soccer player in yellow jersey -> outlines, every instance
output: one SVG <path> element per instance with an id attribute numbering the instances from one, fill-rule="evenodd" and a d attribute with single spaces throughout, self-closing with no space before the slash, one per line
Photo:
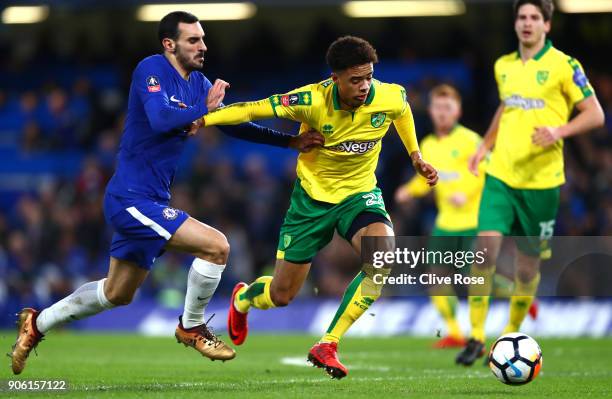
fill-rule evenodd
<path id="1" fill-rule="evenodd" d="M 430 93 L 428 110 L 435 131 L 423 139 L 420 145 L 423 156 L 438 168 L 439 182 L 434 188 L 435 200 L 438 211 L 429 248 L 456 251 L 464 251 L 471 250 L 477 232 L 478 210 L 485 176 L 475 176 L 468 170 L 468 161 L 480 144 L 481 138 L 478 134 L 458 123 L 461 113 L 461 97 L 457 90 L 449 85 L 443 84 L 433 88 Z M 457 297 L 451 285 L 441 285 L 430 288 L 432 302 L 446 323 L 448 335 L 436 342 L 435 347 L 440 348 L 462 347 L 466 344 L 456 316 Z M 421 176 L 414 176 L 408 183 L 399 187 L 395 195 L 396 202 L 404 204 L 408 203 L 414 198 L 424 197 L 432 189 Z M 432 266 L 432 272 L 438 275 L 449 274 L 450 270 L 445 266 Z"/>
<path id="2" fill-rule="evenodd" d="M 377 62 L 376 51 L 366 40 L 346 35 L 334 41 L 327 51 L 326 60 L 332 72 L 331 78 L 319 83 L 306 85 L 283 95 L 274 95 L 265 100 L 230 105 L 214 113 L 210 113 L 203 119 L 206 125 L 235 124 L 258 119 L 280 117 L 302 122 L 300 133 L 313 128 L 325 135 L 325 146 L 299 155 L 297 169 L 298 176 L 280 234 L 274 276 L 259 277 L 251 284 L 240 283 L 234 288 L 228 322 L 229 335 L 236 345 L 243 344 L 247 334 L 247 313 L 251 307 L 265 309 L 287 305 L 298 293 L 310 269 L 312 257 L 331 240 L 335 230 L 350 243 L 357 252 L 361 253 L 361 236 L 394 236 L 392 225 L 379 189 L 376 185 L 375 170 L 381 148 L 381 140 L 393 122 L 411 158 L 416 171 L 427 179 L 427 184 L 435 185 L 438 172 L 421 158 L 411 112 L 404 89 L 400 85 L 383 83 L 373 79 L 373 64 Z M 374 269 L 370 264 L 365 266 L 349 285 L 343 297 L 342 302 L 325 335 L 309 351 L 308 358 L 313 364 L 324 369 L 333 378 L 343 378 L 349 372 L 337 357 L 337 344 L 346 331 L 369 307 L 379 297 L 382 287 L 373 281 Z"/>
<path id="3" fill-rule="evenodd" d="M 495 64 L 495 74 L 501 102 L 480 147 L 470 162 L 470 168 L 475 174 L 479 164 L 489 150 L 493 149 L 486 171 L 486 179 L 480 207 L 477 246 L 488 249 L 484 264 L 473 264 L 471 272 L 474 276 L 484 276 L 486 284 L 476 290 L 473 285 L 469 300 L 472 332 L 466 348 L 457 355 L 456 363 L 470 365 L 484 353 L 484 327 L 489 302 L 490 284 L 503 235 L 525 236 L 525 240 L 517 240 L 517 252 L 515 258 L 515 289 L 510 301 L 510 318 L 505 333 L 518 330 L 535 295 L 540 277 L 539 271 L 541 250 L 548 248 L 548 242 L 552 235 L 559 202 L 560 186 L 565 182 L 563 166 L 563 139 L 582 133 L 603 125 L 605 115 L 578 61 L 553 47 L 545 37 L 550 30 L 553 11 L 553 0 L 518 0 L 514 2 L 515 30 L 519 43 L 518 51 L 500 57 Z M 574 107 L 577 111 L 575 118 L 569 119 Z"/>

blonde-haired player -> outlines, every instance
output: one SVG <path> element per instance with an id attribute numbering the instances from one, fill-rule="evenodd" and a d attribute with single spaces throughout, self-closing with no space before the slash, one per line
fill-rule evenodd
<path id="1" fill-rule="evenodd" d="M 484 180 L 484 176 L 477 177 L 470 173 L 468 167 L 469 157 L 477 150 L 482 138 L 476 133 L 458 123 L 461 115 L 461 96 L 455 88 L 446 84 L 435 86 L 430 92 L 428 110 L 434 129 L 434 133 L 427 135 L 420 144 L 422 154 L 438 168 L 439 182 L 433 189 L 438 212 L 429 245 L 431 249 L 441 247 L 445 250 L 458 251 L 470 250 L 477 231 L 478 211 Z M 434 345 L 438 348 L 462 347 L 466 344 L 456 316 L 457 297 L 453 287 L 449 285 L 434 286 L 430 291 L 432 302 L 446 323 L 447 335 Z M 396 202 L 402 204 L 410 203 L 413 198 L 422 197 L 429 193 L 432 189 L 421 176 L 416 175 L 406 184 L 401 186 L 396 190 L 395 197 Z M 451 271 L 447 266 L 432 266 L 432 272 L 439 274 L 446 274 Z"/>

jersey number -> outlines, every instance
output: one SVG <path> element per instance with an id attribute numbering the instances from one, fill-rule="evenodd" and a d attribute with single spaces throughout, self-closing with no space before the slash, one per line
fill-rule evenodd
<path id="1" fill-rule="evenodd" d="M 366 204 L 366 206 L 371 207 L 369 206 L 383 205 L 384 203 L 383 199 L 381 194 L 373 193 L 368 193 L 364 195 L 363 194 L 362 198 L 367 199 Z"/>
<path id="2" fill-rule="evenodd" d="M 541 222 L 539 223 L 540 229 L 540 239 L 542 240 L 546 240 L 550 239 L 553 235 L 555 221 L 554 219 L 552 220 Z"/>

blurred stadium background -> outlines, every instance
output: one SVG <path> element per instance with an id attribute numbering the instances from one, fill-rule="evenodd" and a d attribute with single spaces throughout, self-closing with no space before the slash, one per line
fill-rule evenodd
<path id="1" fill-rule="evenodd" d="M 105 224 L 101 204 L 105 185 L 112 174 L 123 121 L 132 70 L 142 57 L 161 51 L 156 38 L 157 23 L 142 21 L 142 1 L 56 0 L 22 13 L 12 6 L 29 5 L 33 2 L 9 1 L 1 5 L 0 61 L 0 328 L 11 327 L 15 312 L 23 306 L 44 307 L 63 297 L 85 281 L 102 278 L 107 270 L 109 241 L 112 233 Z M 423 6 L 446 2 L 448 15 L 362 18 L 351 17 L 343 0 L 253 0 L 234 10 L 226 3 L 220 8 L 231 13 L 215 21 L 213 10 L 198 11 L 195 5 L 170 7 L 190 11 L 202 18 L 208 49 L 204 72 L 209 79 L 222 78 L 232 84 L 224 103 L 261 98 L 324 79 L 330 74 L 323 61 L 327 46 L 340 35 L 351 34 L 367 38 L 377 49 L 381 61 L 375 68 L 375 77 L 407 87 L 420 138 L 431 130 L 426 112 L 427 92 L 435 84 L 445 82 L 458 86 L 464 99 L 463 124 L 483 134 L 498 103 L 492 68 L 496 57 L 514 50 L 517 45 L 512 23 L 511 1 L 493 0 L 421 1 Z M 248 281 L 273 267 L 278 230 L 287 206 L 295 168 L 295 152 L 235 140 L 213 129 L 206 129 L 188 143 L 174 186 L 172 204 L 224 232 L 231 243 L 230 261 L 211 309 L 222 314 L 213 325 L 223 326 L 227 296 L 236 280 Z M 567 183 L 563 188 L 561 206 L 555 234 L 571 236 L 612 236 L 612 1 L 558 0 L 551 37 L 555 46 L 581 60 L 606 112 L 606 128 L 565 142 Z M 334 312 L 342 292 L 358 268 L 358 259 L 344 242 L 336 240 L 315 259 L 310 279 L 298 302 L 283 310 L 253 313 L 253 331 L 320 331 Z M 183 299 L 189 259 L 168 253 L 158 261 L 130 310 L 117 309 L 73 325 L 77 328 L 133 330 L 164 334 L 173 331 Z M 428 235 L 435 212 L 431 199 L 401 210 L 393 202 L 393 191 L 413 174 L 405 151 L 393 128 L 385 138 L 377 175 L 399 235 Z M 612 303 L 608 300 L 582 300 L 544 300 L 542 318 L 536 323 L 526 321 L 526 330 L 546 335 L 612 335 Z M 429 335 L 442 323 L 424 297 L 400 300 L 382 300 L 374 317 L 361 321 L 354 334 L 407 332 Z M 490 329 L 499 331 L 504 321 L 506 304 L 493 306 Z M 280 119 L 263 123 L 295 134 L 298 125 Z M 413 7 L 378 6 L 374 10 L 398 14 Z M 607 12 L 574 12 L 576 6 L 605 7 Z M 559 324 L 570 313 L 576 322 Z M 32 18 L 27 23 L 15 23 L 20 16 Z M 468 321 L 464 307 L 459 316 Z"/>

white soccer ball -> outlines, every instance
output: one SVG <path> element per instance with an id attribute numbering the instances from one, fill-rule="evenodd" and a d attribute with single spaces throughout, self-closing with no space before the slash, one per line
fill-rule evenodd
<path id="1" fill-rule="evenodd" d="M 542 352 L 537 342 L 532 338 L 525 334 L 516 332 L 506 334 L 497 339 L 490 349 L 489 356 L 489 367 L 498 380 L 506 384 L 513 385 L 521 385 L 529 382 L 536 378 L 540 371 L 542 366 Z"/>

